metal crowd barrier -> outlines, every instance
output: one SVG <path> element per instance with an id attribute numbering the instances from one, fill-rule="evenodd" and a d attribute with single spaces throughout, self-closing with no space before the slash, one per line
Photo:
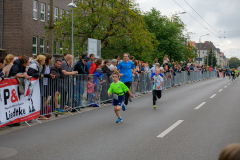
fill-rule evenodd
<path id="1" fill-rule="evenodd" d="M 41 115 L 49 116 L 51 114 L 55 113 L 60 113 L 58 108 L 65 111 L 79 111 L 85 107 L 98 107 L 100 104 L 111 103 L 113 97 L 109 97 L 107 92 L 109 87 L 112 82 L 112 78 L 107 76 L 107 74 L 103 74 L 102 76 L 96 75 L 84 75 L 80 74 L 76 76 L 66 76 L 63 78 L 54 79 L 48 78 L 44 78 L 40 79 L 41 103 Z M 217 77 L 217 72 L 214 71 L 210 72 L 211 71 L 204 72 L 200 71 L 194 72 L 196 71 L 189 72 L 169 72 L 163 73 L 167 80 L 166 82 L 164 77 L 163 80 L 164 80 L 163 89 L 171 87 L 189 83 Z M 132 84 L 130 90 L 135 97 L 142 94 L 147 94 L 151 92 L 153 87 L 151 83 L 151 73 L 149 72 L 147 73 L 136 73 L 132 80 Z M 90 88 L 89 89 L 88 84 L 94 84 L 95 86 Z M 89 79 L 92 79 L 90 83 Z"/>

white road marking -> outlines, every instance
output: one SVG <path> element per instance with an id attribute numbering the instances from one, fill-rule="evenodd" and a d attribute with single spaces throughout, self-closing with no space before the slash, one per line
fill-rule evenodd
<path id="1" fill-rule="evenodd" d="M 182 120 L 180 120 L 175 123 L 170 127 L 159 135 L 158 134 L 157 138 L 163 138 L 165 136 L 175 128 L 184 121 Z"/>
<path id="2" fill-rule="evenodd" d="M 217 92 L 220 92 L 224 89 L 221 89 Z"/>
<path id="3" fill-rule="evenodd" d="M 226 88 L 227 88 L 227 86 L 223 87 Z"/>
<path id="4" fill-rule="evenodd" d="M 227 84 L 230 85 L 232 83 Z"/>
<path id="5" fill-rule="evenodd" d="M 195 109 L 199 109 L 200 108 L 205 104 L 206 104 L 206 102 L 202 102 L 200 105 L 195 108 Z"/>
<path id="6" fill-rule="evenodd" d="M 213 94 L 210 98 L 214 98 L 216 95 L 217 94 Z"/>

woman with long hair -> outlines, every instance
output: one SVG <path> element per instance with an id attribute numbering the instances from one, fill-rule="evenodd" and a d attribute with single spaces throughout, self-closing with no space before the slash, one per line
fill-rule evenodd
<path id="1" fill-rule="evenodd" d="M 14 61 L 14 56 L 12 54 L 8 54 L 5 58 L 5 62 L 6 66 L 4 67 L 2 73 L 3 71 L 4 77 L 5 78 L 7 78 L 9 73 Z"/>

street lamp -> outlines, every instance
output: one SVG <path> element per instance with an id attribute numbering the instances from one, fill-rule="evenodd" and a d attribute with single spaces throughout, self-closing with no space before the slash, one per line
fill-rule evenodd
<path id="1" fill-rule="evenodd" d="M 68 4 L 69 7 L 72 7 L 72 48 L 71 53 L 72 51 L 72 55 L 74 58 L 73 51 L 74 47 L 73 38 L 73 8 L 76 8 L 77 7 L 75 3 L 74 2 L 73 4 L 73 0 L 72 1 L 72 3 Z"/>
<path id="2" fill-rule="evenodd" d="M 199 45 L 198 43 L 199 55 L 198 59 L 199 61 L 199 67 L 200 65 L 200 46 L 199 46 L 201 41 L 201 37 L 209 35 L 210 34 L 205 34 L 207 35 L 203 35 L 199 37 Z"/>
<path id="3" fill-rule="evenodd" d="M 171 16 L 175 15 L 184 14 L 187 12 L 182 12 L 174 14 Z M 171 23 L 172 21 L 172 16 L 171 18 Z"/>

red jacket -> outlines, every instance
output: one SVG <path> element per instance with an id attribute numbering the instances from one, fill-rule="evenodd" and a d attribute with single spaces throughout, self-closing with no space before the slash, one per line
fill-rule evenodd
<path id="1" fill-rule="evenodd" d="M 90 66 L 89 74 L 93 74 L 96 70 L 98 67 L 95 63 L 91 63 Z"/>

